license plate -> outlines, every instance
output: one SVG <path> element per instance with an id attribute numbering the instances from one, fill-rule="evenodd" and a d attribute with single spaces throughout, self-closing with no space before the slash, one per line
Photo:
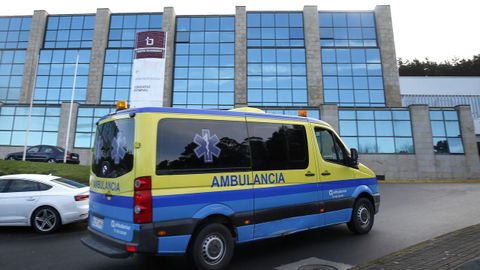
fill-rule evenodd
<path id="1" fill-rule="evenodd" d="M 91 224 L 92 226 L 93 227 L 100 230 L 103 230 L 104 224 L 104 220 L 101 218 L 97 218 L 99 217 L 92 216 Z"/>
<path id="2" fill-rule="evenodd" d="M 76 156 L 72 156 L 72 159 L 77 159 L 77 157 Z"/>

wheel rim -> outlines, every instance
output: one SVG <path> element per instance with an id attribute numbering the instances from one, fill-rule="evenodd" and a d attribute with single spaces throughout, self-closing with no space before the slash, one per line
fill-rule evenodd
<path id="1" fill-rule="evenodd" d="M 368 225 L 370 221 L 370 213 L 368 209 L 363 205 L 359 207 L 357 211 L 357 217 L 360 222 L 361 226 L 364 227 L 368 226 Z"/>
<path id="2" fill-rule="evenodd" d="M 52 159 L 50 159 L 49 158 L 48 163 L 54 163 L 56 161 Z"/>
<path id="3" fill-rule="evenodd" d="M 51 230 L 55 227 L 57 220 L 55 213 L 52 210 L 48 209 L 41 209 L 43 210 L 39 211 L 35 217 L 35 226 L 41 231 L 46 232 Z"/>
<path id="4" fill-rule="evenodd" d="M 7 159 L 11 160 L 14 160 L 14 157 L 10 157 Z"/>
<path id="5" fill-rule="evenodd" d="M 205 262 L 210 265 L 215 265 L 219 263 L 224 258 L 226 251 L 226 247 L 224 238 L 221 235 L 213 234 L 205 238 L 205 239 L 202 244 L 202 256 Z"/>

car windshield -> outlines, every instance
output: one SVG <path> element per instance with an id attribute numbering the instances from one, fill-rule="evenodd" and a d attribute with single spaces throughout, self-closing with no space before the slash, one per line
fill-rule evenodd
<path id="1" fill-rule="evenodd" d="M 74 189 L 86 187 L 86 185 L 80 183 L 73 180 L 68 179 L 64 178 L 57 178 L 51 181 L 54 182 L 70 188 L 74 188 Z"/>

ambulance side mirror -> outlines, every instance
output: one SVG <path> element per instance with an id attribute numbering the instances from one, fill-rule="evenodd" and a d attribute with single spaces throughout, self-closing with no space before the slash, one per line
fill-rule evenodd
<path id="1" fill-rule="evenodd" d="M 353 166 L 358 166 L 358 152 L 356 148 L 351 148 L 350 151 L 350 164 Z"/>

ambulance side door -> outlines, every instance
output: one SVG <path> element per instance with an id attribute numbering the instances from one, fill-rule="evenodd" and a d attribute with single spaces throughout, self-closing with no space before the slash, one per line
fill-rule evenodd
<path id="1" fill-rule="evenodd" d="M 310 157 L 316 155 L 307 142 L 314 140 L 314 139 L 308 122 L 288 121 L 281 121 L 269 119 L 254 119 L 247 117 L 247 123 L 251 146 L 254 189 L 254 214 L 255 228 L 254 235 L 255 239 L 285 234 L 318 226 L 321 222 L 319 215 L 312 215 L 319 213 L 316 171 L 316 164 Z"/>
<path id="2" fill-rule="evenodd" d="M 319 157 L 318 164 L 320 177 L 319 188 L 322 200 L 321 204 L 325 215 L 325 225 L 334 224 L 348 221 L 348 216 L 345 210 L 352 207 L 347 204 L 349 204 L 351 197 L 349 185 L 349 181 L 344 181 L 353 179 L 355 175 L 355 169 L 348 165 L 348 158 L 349 154 L 334 131 L 328 128 L 319 126 L 314 126 L 315 134 L 317 141 Z"/>

